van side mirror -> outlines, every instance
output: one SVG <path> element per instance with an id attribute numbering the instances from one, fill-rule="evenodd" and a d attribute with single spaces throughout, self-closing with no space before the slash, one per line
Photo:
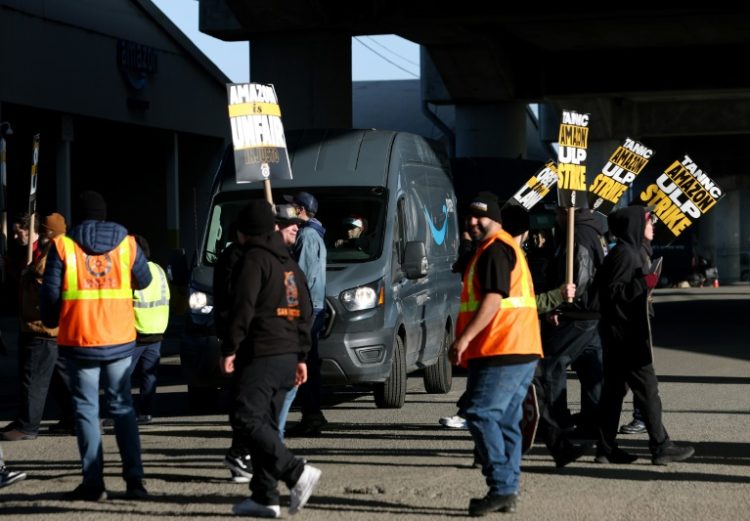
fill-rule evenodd
<path id="1" fill-rule="evenodd" d="M 426 253 L 425 243 L 422 241 L 408 241 L 405 248 L 403 267 L 405 274 L 408 279 L 417 279 L 426 276 L 429 268 Z"/>

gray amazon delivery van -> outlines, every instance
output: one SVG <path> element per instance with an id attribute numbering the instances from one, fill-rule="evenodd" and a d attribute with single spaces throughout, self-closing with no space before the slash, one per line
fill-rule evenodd
<path id="1" fill-rule="evenodd" d="M 283 196 L 306 190 L 317 198 L 319 205 L 317 216 L 327 230 L 325 240 L 328 250 L 326 297 L 327 320 L 319 345 L 324 385 L 372 384 L 377 407 L 400 408 L 405 400 L 407 374 L 423 368 L 425 389 L 431 393 L 447 393 L 453 380 L 447 352 L 453 337 L 460 302 L 461 276 L 450 271 L 456 259 L 459 240 L 455 195 L 446 161 L 436 144 L 414 134 L 383 130 L 291 131 L 286 137 L 294 179 L 272 182 L 274 202 L 283 202 Z M 201 386 L 214 385 L 218 364 L 218 344 L 212 329 L 212 268 L 222 250 L 233 240 L 229 227 L 248 199 L 263 197 L 262 183 L 238 184 L 235 180 L 233 156 L 230 150 L 216 176 L 203 243 L 190 279 L 190 314 L 180 354 L 188 377 L 191 399 L 200 396 Z M 363 228 L 360 236 L 354 240 L 347 233 L 353 223 Z"/>

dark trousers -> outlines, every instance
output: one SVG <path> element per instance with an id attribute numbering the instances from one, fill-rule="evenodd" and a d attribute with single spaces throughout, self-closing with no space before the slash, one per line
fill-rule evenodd
<path id="1" fill-rule="evenodd" d="M 153 399 L 156 393 L 158 366 L 159 368 L 161 342 L 156 342 L 150 344 L 138 345 L 133 353 L 130 370 L 139 387 L 140 394 L 137 402 L 136 409 L 139 415 L 150 415 L 152 412 L 152 407 Z"/>
<path id="2" fill-rule="evenodd" d="M 321 414 L 321 403 L 322 383 L 320 371 L 320 362 L 318 345 L 320 334 L 325 324 L 326 310 L 315 310 L 315 318 L 311 330 L 311 348 L 306 359 L 308 377 L 307 382 L 298 388 L 298 398 L 303 416 L 310 415 L 317 415 Z"/>
<path id="3" fill-rule="evenodd" d="M 61 419 L 72 423 L 73 413 L 69 380 L 63 359 L 58 359 L 58 346 L 54 338 L 36 336 L 28 333 L 21 333 L 19 340 L 20 400 L 20 406 L 17 420 L 20 430 L 29 434 L 34 434 L 38 432 L 43 415 L 48 391 L 54 396 L 61 410 Z"/>
<path id="4" fill-rule="evenodd" d="M 617 447 L 615 440 L 619 424 L 623 401 L 629 386 L 633 393 L 635 399 L 640 403 L 642 418 L 646 426 L 649 437 L 649 447 L 652 453 L 669 439 L 662 422 L 662 406 L 658 391 L 658 383 L 653 364 L 649 364 L 634 368 L 626 359 L 604 350 L 604 382 L 600 407 L 600 415 L 599 434 L 600 450 L 608 452 Z"/>
<path id="5" fill-rule="evenodd" d="M 257 502 L 268 505 L 279 505 L 278 480 L 282 480 L 291 488 L 299 479 L 304 468 L 303 460 L 294 456 L 280 439 L 278 431 L 278 416 L 287 392 L 293 387 L 298 358 L 295 353 L 257 358 L 239 363 L 235 370 L 234 385 L 234 401 L 230 421 L 234 430 L 233 450 L 239 449 L 245 453 L 250 453 L 253 466 L 253 476 L 250 483 L 252 498 Z"/>
<path id="6" fill-rule="evenodd" d="M 576 320 L 563 322 L 558 327 L 545 327 L 543 339 L 544 357 L 541 361 L 541 380 L 544 387 L 544 393 L 549 414 L 560 427 L 564 428 L 573 424 L 567 402 L 567 367 L 571 366 L 577 373 L 581 386 L 581 423 L 585 426 L 595 428 L 598 408 L 600 404 L 603 374 L 601 341 L 598 330 L 598 320 Z"/>

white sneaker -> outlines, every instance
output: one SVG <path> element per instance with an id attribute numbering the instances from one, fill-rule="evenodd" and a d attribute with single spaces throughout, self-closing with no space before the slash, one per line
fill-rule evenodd
<path id="1" fill-rule="evenodd" d="M 264 505 L 254 501 L 252 498 L 248 498 L 233 506 L 232 510 L 234 514 L 254 517 L 271 518 L 278 518 L 280 515 L 280 505 Z"/>
<path id="2" fill-rule="evenodd" d="M 231 481 L 235 483 L 241 484 L 245 484 L 250 482 L 251 478 L 241 474 L 236 471 L 232 469 L 230 469 L 231 475 Z"/>
<path id="3" fill-rule="evenodd" d="M 310 465 L 305 465 L 303 472 L 295 485 L 290 489 L 290 504 L 288 512 L 293 515 L 299 512 L 305 505 L 308 501 L 321 476 L 321 471 Z"/>
<path id="4" fill-rule="evenodd" d="M 466 419 L 457 415 L 446 417 L 441 417 L 439 420 L 439 424 L 443 426 L 448 428 L 459 429 L 466 429 L 467 427 Z"/>

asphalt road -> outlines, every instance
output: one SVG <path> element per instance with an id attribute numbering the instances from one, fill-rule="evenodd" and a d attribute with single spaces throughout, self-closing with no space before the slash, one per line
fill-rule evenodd
<path id="1" fill-rule="evenodd" d="M 651 466 L 645 436 L 621 436 L 621 446 L 643 457 L 631 465 L 596 465 L 592 453 L 562 470 L 556 469 L 543 446 L 536 445 L 523 462 L 522 497 L 514 520 L 750 520 L 750 286 L 733 287 L 658 291 L 655 327 L 657 370 L 664 407 L 664 421 L 673 439 L 695 445 L 697 455 L 689 461 L 664 467 Z M 465 386 L 465 377 L 457 373 L 452 391 L 446 395 L 427 395 L 418 377 L 411 378 L 406 406 L 400 410 L 377 410 L 369 394 L 336 393 L 325 413 L 332 424 L 320 438 L 289 439 L 289 447 L 324 471 L 319 487 L 297 519 L 326 520 L 435 519 L 465 517 L 469 499 L 487 492 L 479 470 L 470 467 L 472 445 L 468 432 L 440 428 L 436 419 L 455 412 L 455 402 Z M 140 430 L 150 500 L 132 503 L 118 498 L 99 503 L 65 502 L 60 496 L 81 482 L 76 438 L 41 435 L 37 440 L 2 443 L 9 466 L 29 474 L 27 480 L 0 491 L 0 513 L 3 519 L 23 520 L 216 519 L 231 516 L 231 507 L 247 494 L 246 486 L 231 483 L 221 461 L 230 439 L 225 415 L 189 416 L 185 388 L 181 384 L 175 355 L 163 359 L 163 385 L 159 390 L 156 421 Z M 0 359 L 0 418 L 3 425 L 12 418 L 17 384 L 14 355 Z M 124 492 L 114 436 L 104 436 L 106 486 L 113 494 Z M 571 408 L 578 407 L 576 381 L 570 379 Z M 12 341 L 12 321 L 2 321 L 5 337 Z M 622 421 L 628 421 L 632 407 L 628 396 Z M 300 415 L 294 411 L 289 421 L 294 422 Z M 43 424 L 52 424 L 52 415 Z"/>

